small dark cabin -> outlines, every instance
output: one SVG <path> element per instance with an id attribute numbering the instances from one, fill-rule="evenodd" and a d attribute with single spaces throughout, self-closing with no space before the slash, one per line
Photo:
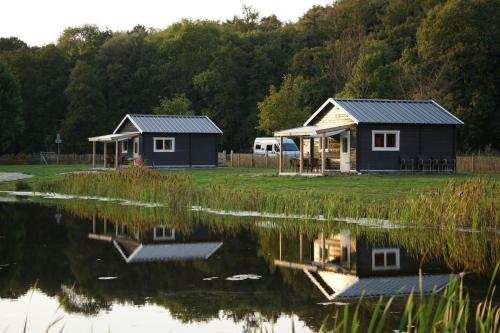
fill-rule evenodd
<path id="1" fill-rule="evenodd" d="M 330 98 L 300 127 L 275 132 L 274 136 L 282 138 L 287 137 L 300 137 L 301 158 L 297 165 L 297 171 L 316 170 L 326 173 L 331 171 L 350 172 L 374 171 L 378 172 L 395 171 L 455 171 L 457 126 L 462 125 L 462 121 L 433 100 L 395 100 Z M 283 172 L 285 163 L 283 160 L 280 164 L 280 172 Z"/>
<path id="2" fill-rule="evenodd" d="M 116 167 L 141 160 L 145 166 L 163 168 L 179 167 L 183 168 L 196 167 L 216 167 L 218 163 L 218 152 L 217 148 L 218 138 L 223 132 L 206 116 L 151 115 L 139 114 L 127 114 L 116 128 L 112 134 L 89 138 L 89 141 L 93 142 L 94 164 L 95 168 L 95 160 L 96 142 L 104 142 L 105 168 L 109 162 L 107 154 L 107 143 L 114 143 L 115 151 L 113 161 Z"/>

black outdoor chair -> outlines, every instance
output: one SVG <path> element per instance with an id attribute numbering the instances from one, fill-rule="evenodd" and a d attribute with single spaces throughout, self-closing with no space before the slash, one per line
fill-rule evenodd
<path id="1" fill-rule="evenodd" d="M 326 170 L 333 170 L 333 164 L 330 158 L 326 158 L 325 163 Z"/>
<path id="2" fill-rule="evenodd" d="M 296 172 L 300 169 L 300 160 L 297 158 L 292 157 L 290 160 L 290 168 Z"/>
<path id="3" fill-rule="evenodd" d="M 440 161 L 440 170 L 443 171 L 453 171 L 454 169 L 454 160 L 447 156 L 441 156 Z"/>
<path id="4" fill-rule="evenodd" d="M 416 157 L 417 165 L 417 170 L 422 171 L 424 171 L 423 172 L 427 170 L 430 171 L 432 166 L 432 159 L 428 157 L 425 157 L 421 155 L 420 155 Z"/>
<path id="5" fill-rule="evenodd" d="M 430 171 L 440 171 L 440 159 L 438 158 L 430 157 L 431 165 Z"/>
<path id="6" fill-rule="evenodd" d="M 413 171 L 414 167 L 414 159 L 408 156 L 404 155 L 403 155 L 401 156 L 400 157 L 400 170 L 409 170 Z"/>

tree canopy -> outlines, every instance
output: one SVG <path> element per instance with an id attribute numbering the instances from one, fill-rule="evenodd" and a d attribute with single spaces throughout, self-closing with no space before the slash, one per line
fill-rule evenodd
<path id="1" fill-rule="evenodd" d="M 466 150 L 500 147 L 500 77 L 500 2 L 495 0 L 340 0 L 325 6 L 314 6 L 295 23 L 280 22 L 275 15 L 263 17 L 253 8 L 245 6 L 242 14 L 224 22 L 185 20 L 175 23 L 163 30 L 156 30 L 138 25 L 127 31 L 114 32 L 91 25 L 66 28 L 56 43 L 40 47 L 30 47 L 16 37 L 0 38 L 0 60 L 6 63 L 18 83 L 20 96 L 23 101 L 20 114 L 25 126 L 19 128 L 22 134 L 8 150 L 14 152 L 36 152 L 55 149 L 53 141 L 57 132 L 62 132 L 65 152 L 88 152 L 91 148 L 84 137 L 110 132 L 126 113 L 178 113 L 210 116 L 225 132 L 219 144 L 221 149 L 247 150 L 255 137 L 279 129 L 299 124 L 329 97 L 433 99 L 466 122 L 459 129 L 459 149 Z"/>

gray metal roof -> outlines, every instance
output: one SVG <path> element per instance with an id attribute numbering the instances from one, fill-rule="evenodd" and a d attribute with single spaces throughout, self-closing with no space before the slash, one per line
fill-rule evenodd
<path id="1" fill-rule="evenodd" d="M 421 285 L 419 276 L 378 277 L 361 278 L 356 282 L 343 291 L 338 293 L 333 296 L 334 299 L 349 299 L 358 298 L 364 295 L 364 297 L 393 296 L 398 296 L 409 295 L 412 291 L 415 293 L 423 292 L 425 294 L 430 294 L 433 290 L 438 291 L 445 287 L 449 284 L 452 275 L 439 274 L 441 275 L 422 275 Z"/>
<path id="2" fill-rule="evenodd" d="M 184 260 L 207 259 L 222 246 L 222 242 L 187 243 L 159 244 L 139 244 L 131 254 L 127 255 L 120 245 L 120 242 L 114 241 L 114 244 L 127 263 L 144 262 L 169 261 L 176 260 Z"/>
<path id="3" fill-rule="evenodd" d="M 190 133 L 213 134 L 222 134 L 222 132 L 208 117 L 204 116 L 158 115 L 134 114 L 128 114 L 117 127 L 114 132 L 115 133 L 128 118 L 141 133 Z"/>
<path id="4" fill-rule="evenodd" d="M 399 123 L 422 124 L 446 124 L 459 125 L 464 123 L 433 100 L 392 100 L 370 99 L 351 99 L 335 98 L 334 101 L 352 117 L 355 122 L 360 123 Z"/>

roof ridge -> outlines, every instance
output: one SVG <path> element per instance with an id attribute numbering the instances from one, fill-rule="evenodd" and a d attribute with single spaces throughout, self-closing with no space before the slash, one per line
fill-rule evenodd
<path id="1" fill-rule="evenodd" d="M 388 102 L 392 102 L 397 103 L 395 102 L 414 103 L 433 103 L 432 99 L 413 100 L 403 99 L 369 99 L 349 98 L 333 98 L 333 100 L 338 101 L 346 101 L 367 102 L 383 102 L 387 103 Z"/>
<path id="2" fill-rule="evenodd" d="M 201 115 L 165 115 L 147 114 L 128 114 L 129 116 L 134 117 L 155 117 L 182 118 L 208 118 L 207 116 Z"/>

